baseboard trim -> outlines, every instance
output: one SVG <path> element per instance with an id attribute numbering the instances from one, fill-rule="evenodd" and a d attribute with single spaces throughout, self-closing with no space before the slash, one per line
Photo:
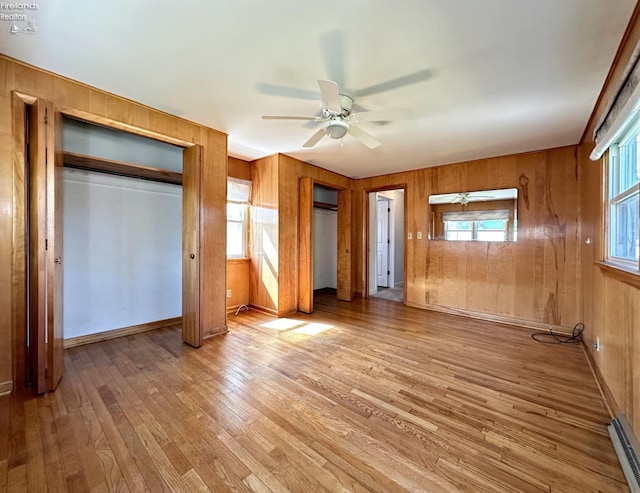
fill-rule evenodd
<path id="1" fill-rule="evenodd" d="M 13 382 L 11 381 L 7 381 L 5 382 L 0 382 L 0 396 L 3 396 L 8 395 L 12 392 L 13 386 Z"/>
<path id="2" fill-rule="evenodd" d="M 589 365 L 590 369 L 595 380 L 604 403 L 611 418 L 614 419 L 618 414 L 622 412 L 608 386 L 588 346 L 584 339 L 582 341 L 582 347 Z"/>
<path id="3" fill-rule="evenodd" d="M 405 300 L 405 305 L 417 308 L 455 315 L 458 315 L 481 320 L 486 321 L 499 323 L 529 329 L 533 329 L 548 332 L 551 330 L 555 333 L 565 335 L 572 335 L 573 328 L 551 324 L 547 324 L 497 315 L 460 309 L 446 307 L 438 305 L 413 303 Z"/>
<path id="4" fill-rule="evenodd" d="M 182 316 L 173 318 L 146 323 L 112 330 L 65 339 L 64 344 L 65 349 L 82 345 L 103 341 L 135 334 L 157 329 L 163 327 L 182 323 Z"/>
<path id="5" fill-rule="evenodd" d="M 252 304 L 249 304 L 248 307 L 259 312 L 274 316 L 278 316 L 277 310 L 260 306 Z"/>

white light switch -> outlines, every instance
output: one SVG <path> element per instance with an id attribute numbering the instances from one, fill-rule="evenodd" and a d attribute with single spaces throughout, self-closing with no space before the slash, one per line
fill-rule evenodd
<path id="1" fill-rule="evenodd" d="M 407 234 L 407 239 L 410 240 L 412 239 L 412 234 L 413 233 L 409 232 Z"/>
<path id="2" fill-rule="evenodd" d="M 417 238 L 418 240 L 422 239 L 422 233 L 423 232 L 419 231 L 417 233 Z"/>

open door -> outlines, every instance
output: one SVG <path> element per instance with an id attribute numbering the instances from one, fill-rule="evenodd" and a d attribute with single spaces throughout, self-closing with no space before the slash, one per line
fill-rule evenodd
<path id="1" fill-rule="evenodd" d="M 63 311 L 63 173 L 64 166 L 63 153 L 63 132 L 62 115 L 56 111 L 53 120 L 53 128 L 48 124 L 49 132 L 53 132 L 54 153 L 52 161 L 50 151 L 47 166 L 47 226 L 48 230 L 47 261 L 48 276 L 47 281 L 47 332 L 48 360 L 47 383 L 48 391 L 54 391 L 63 376 L 64 352 Z"/>
<path id="2" fill-rule="evenodd" d="M 200 175 L 202 152 L 202 147 L 197 145 L 183 149 L 183 203 L 182 212 L 183 244 L 182 253 L 183 257 L 182 268 L 182 308 L 183 342 L 195 347 L 200 347 L 203 342 L 203 333 L 200 321 L 200 251 Z"/>
<path id="3" fill-rule="evenodd" d="M 308 177 L 302 177 L 300 181 L 299 214 L 299 278 L 298 301 L 298 310 L 305 313 L 313 313 L 313 264 L 314 260 L 313 245 L 314 184 L 312 179 Z"/>
<path id="4" fill-rule="evenodd" d="M 53 113 L 53 104 L 37 98 L 30 106 L 28 134 L 28 208 L 29 288 L 29 380 L 35 391 L 39 394 L 55 390 L 63 374 L 63 350 L 62 277 L 62 162 L 56 161 L 56 149 L 62 149 L 61 118 Z"/>
<path id="5" fill-rule="evenodd" d="M 376 263 L 376 280 L 377 286 L 389 287 L 389 268 L 388 264 L 389 258 L 389 200 L 379 198 L 377 202 L 377 222 Z"/>

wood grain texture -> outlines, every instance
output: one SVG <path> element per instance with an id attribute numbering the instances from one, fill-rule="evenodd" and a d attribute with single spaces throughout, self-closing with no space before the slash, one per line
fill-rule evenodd
<path id="1" fill-rule="evenodd" d="M 128 163 L 80 154 L 69 152 L 64 152 L 63 157 L 64 165 L 76 168 L 103 172 L 122 176 L 126 176 L 150 180 L 158 182 L 182 185 L 182 174 L 177 172 Z"/>
<path id="2" fill-rule="evenodd" d="M 595 127 L 616 95 L 616 91 L 622 82 L 622 75 L 630 57 L 640 39 L 640 5 L 636 5 L 633 15 L 583 137 L 578 154 L 578 170 L 580 185 L 581 228 L 579 242 L 581 257 L 582 314 L 585 325 L 585 347 L 595 363 L 611 396 L 610 406 L 625 414 L 631 423 L 636 437 L 640 436 L 640 288 L 628 279 L 628 275 L 620 276 L 607 269 L 602 269 L 597 262 L 604 260 L 604 246 L 607 240 L 605 214 L 607 180 L 605 161 L 606 157 L 594 162 L 588 158 L 595 145 L 592 140 Z M 600 351 L 595 351 L 591 345 L 600 339 Z"/>
<path id="3" fill-rule="evenodd" d="M 337 242 L 338 246 L 337 259 L 337 299 L 344 301 L 350 301 L 353 297 L 352 278 L 353 280 L 352 261 L 352 190 L 348 189 L 338 190 Z"/>
<path id="4" fill-rule="evenodd" d="M 200 306 L 201 302 L 202 267 L 203 262 L 202 253 L 202 222 L 200 205 L 201 201 L 201 176 L 202 150 L 201 146 L 194 146 L 183 150 L 183 178 L 182 201 L 182 319 L 183 341 L 195 347 L 201 347 L 204 335 L 202 328 L 201 310 Z"/>
<path id="5" fill-rule="evenodd" d="M 279 239 L 278 259 L 279 264 L 278 303 L 278 316 L 285 316 L 298 310 L 299 266 L 297 260 L 299 253 L 299 182 L 301 178 L 309 177 L 315 183 L 339 190 L 350 190 L 352 181 L 346 177 L 303 162 L 289 156 L 278 154 L 277 158 L 278 162 L 278 178 L 279 198 L 278 205 L 279 227 L 278 233 Z M 350 207 L 338 207 L 338 223 L 344 227 L 349 227 L 352 212 Z M 352 273 L 348 270 L 339 269 L 337 275 L 337 282 L 350 287 Z M 338 238 L 342 233 L 346 239 L 352 232 L 346 230 L 338 233 Z"/>
<path id="6" fill-rule="evenodd" d="M 250 305 L 249 295 L 250 259 L 227 259 L 227 289 L 231 291 L 231 297 L 227 298 L 227 313 L 234 311 L 239 307 L 243 305 Z"/>
<path id="7" fill-rule="evenodd" d="M 47 235 L 48 239 L 47 264 L 47 391 L 54 391 L 63 375 L 64 356 L 63 351 L 64 330 L 63 323 L 63 238 L 64 234 L 63 215 L 63 176 L 64 162 L 62 154 L 63 142 L 63 119 L 61 114 L 53 109 L 53 105 L 48 128 L 50 146 L 48 151 L 47 180 Z"/>
<path id="8" fill-rule="evenodd" d="M 251 206 L 250 248 L 251 266 L 250 291 L 250 302 L 253 306 L 276 313 L 278 309 L 278 250 L 279 240 L 278 231 L 279 227 L 278 206 L 278 155 L 273 155 L 251 162 L 252 197 Z"/>
<path id="9" fill-rule="evenodd" d="M 29 190 L 28 206 L 29 214 L 30 234 L 27 243 L 29 251 L 29 319 L 30 323 L 29 330 L 30 376 L 31 385 L 37 393 L 44 393 L 47 389 L 46 373 L 47 367 L 47 307 L 48 303 L 47 282 L 48 269 L 47 260 L 48 253 L 46 244 L 48 231 L 47 205 L 47 170 L 48 146 L 52 146 L 54 142 L 48 142 L 47 117 L 51 104 L 43 100 L 38 100 L 30 107 L 29 128 L 30 141 L 28 166 L 29 170 L 28 186 Z"/>
<path id="10" fill-rule="evenodd" d="M 206 226 L 203 232 L 207 245 L 204 254 L 208 261 L 203 264 L 203 277 L 207 300 L 201 307 L 204 326 L 208 335 L 226 330 L 225 289 L 225 266 L 226 252 L 224 235 L 219 234 L 225 223 L 224 206 L 226 199 L 227 156 L 226 147 L 226 135 L 216 131 L 105 92 L 0 55 L 0 179 L 0 280 L 3 286 L 12 286 L 11 290 L 0 290 L 0 381 L 13 380 L 25 356 L 13 347 L 20 343 L 20 327 L 24 327 L 24 318 L 21 314 L 26 308 L 17 301 L 24 298 L 24 273 L 20 261 L 20 241 L 14 242 L 24 232 L 24 218 L 19 187 L 24 181 L 14 163 L 21 158 L 24 163 L 24 148 L 20 144 L 18 136 L 23 129 L 13 115 L 20 107 L 13 102 L 15 95 L 30 103 L 39 98 L 52 102 L 55 108 L 66 116 L 156 139 L 183 147 L 189 147 L 195 144 L 203 146 L 203 166 L 206 170 L 203 183 L 207 191 L 204 206 L 209 208 L 204 218 Z"/>
<path id="11" fill-rule="evenodd" d="M 406 303 L 417 307 L 439 307 L 500 316 L 535 323 L 571 327 L 581 319 L 579 269 L 580 247 L 577 237 L 579 222 L 577 163 L 575 146 L 551 150 L 436 167 L 355 181 L 354 230 L 362 235 L 358 238 L 356 258 L 355 292 L 363 292 L 366 269 L 366 247 L 364 235 L 366 191 L 406 183 L 406 212 L 407 232 L 413 232 L 413 240 L 406 240 Z M 520 188 L 518 203 L 518 242 L 509 243 L 428 241 L 426 233 L 429 227 L 429 195 L 434 194 L 514 187 Z M 416 232 L 422 232 L 423 238 L 418 241 Z"/>
<path id="12" fill-rule="evenodd" d="M 251 167 L 249 162 L 247 161 L 232 157 L 228 156 L 228 176 L 251 181 Z"/>
<path id="13" fill-rule="evenodd" d="M 309 177 L 304 177 L 300 179 L 299 208 L 299 229 L 298 234 L 299 242 L 298 265 L 298 280 L 299 284 L 298 289 L 298 311 L 309 313 L 313 313 L 313 269 L 314 263 L 313 234 L 314 228 L 313 224 L 314 212 L 314 185 L 313 180 Z"/>
<path id="14" fill-rule="evenodd" d="M 201 263 L 200 306 L 203 337 L 209 337 L 226 332 L 226 239 L 227 153 L 227 137 L 212 130 L 202 129 L 205 136 L 204 140 L 201 176 L 201 197 L 199 206 L 201 217 Z"/>
<path id="15" fill-rule="evenodd" d="M 230 333 L 207 341 L 198 351 L 182 344 L 179 327 L 167 328 L 66 350 L 65 376 L 56 392 L 37 398 L 23 393 L 0 399 L 0 483 L 11 491 L 115 491 L 390 491 L 584 492 L 589 491 L 616 492 L 627 490 L 606 430 L 608 416 L 579 345 L 546 346 L 533 342 L 526 330 L 415 309 L 383 300 L 336 301 L 332 295 L 317 297 L 314 315 L 298 315 L 286 320 L 289 328 L 274 329 L 274 318 L 250 310 L 230 319 Z"/>

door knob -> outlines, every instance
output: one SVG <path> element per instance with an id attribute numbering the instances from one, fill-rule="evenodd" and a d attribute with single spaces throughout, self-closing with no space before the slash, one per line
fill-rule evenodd
<path id="1" fill-rule="evenodd" d="M 196 258 L 195 257 L 195 256 L 193 253 L 188 256 L 192 259 Z"/>

